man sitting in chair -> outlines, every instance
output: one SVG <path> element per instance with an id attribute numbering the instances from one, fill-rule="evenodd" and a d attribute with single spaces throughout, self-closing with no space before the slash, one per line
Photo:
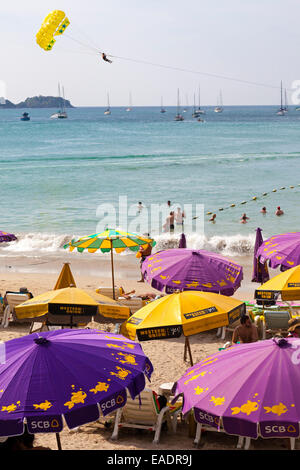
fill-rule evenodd
<path id="1" fill-rule="evenodd" d="M 29 299 L 33 298 L 33 294 L 31 292 L 30 293 L 26 287 L 21 287 L 19 290 L 19 292 L 15 291 L 6 291 L 6 292 L 3 299 L 4 308 L 8 305 L 7 298 L 7 294 L 27 294 Z"/>
<path id="2" fill-rule="evenodd" d="M 236 327 L 233 333 L 232 342 L 234 344 L 239 343 L 237 342 L 244 343 L 250 343 L 258 341 L 258 333 L 256 325 L 253 324 L 249 316 L 247 315 L 243 315 L 240 320 L 240 325 Z"/>

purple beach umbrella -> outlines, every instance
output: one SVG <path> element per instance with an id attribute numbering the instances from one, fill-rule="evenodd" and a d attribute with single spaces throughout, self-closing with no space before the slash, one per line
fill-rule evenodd
<path id="1" fill-rule="evenodd" d="M 258 282 L 262 284 L 267 281 L 269 280 L 269 276 L 267 264 L 265 263 L 261 264 L 258 258 L 257 259 L 257 254 L 258 250 L 263 243 L 262 230 L 263 229 L 257 228 L 256 231 L 256 237 L 254 249 L 253 270 L 252 278 L 252 282 Z"/>
<path id="2" fill-rule="evenodd" d="M 99 419 L 101 411 L 104 416 L 125 405 L 127 399 L 126 388 L 133 399 L 145 388 L 145 376 L 150 379 L 153 369 L 151 362 L 144 354 L 140 345 L 122 336 L 98 330 L 60 330 L 33 334 L 6 342 L 1 345 L 0 384 L 0 436 L 23 435 L 25 419 L 29 433 L 56 433 L 60 447 L 59 434 L 63 428 L 63 418 L 70 429 Z"/>
<path id="3" fill-rule="evenodd" d="M 182 394 L 184 398 L 183 413 L 187 414 L 193 408 L 196 422 L 215 427 L 217 431 L 222 426 L 226 433 L 255 439 L 260 436 L 264 438 L 298 438 L 300 434 L 299 424 L 300 418 L 300 340 L 296 338 L 273 338 L 273 339 L 247 344 L 238 344 L 205 359 L 193 367 L 188 369 L 174 386 L 175 398 Z"/>
<path id="4" fill-rule="evenodd" d="M 184 233 L 183 232 L 180 238 L 179 244 L 179 248 L 187 248 L 186 238 Z"/>
<path id="5" fill-rule="evenodd" d="M 17 237 L 13 234 L 11 234 L 6 232 L 0 231 L 0 242 L 8 242 L 17 240 Z"/>
<path id="6" fill-rule="evenodd" d="M 291 232 L 273 236 L 263 242 L 257 251 L 256 256 L 262 265 L 263 264 L 268 261 L 270 267 L 275 269 L 280 266 L 281 271 L 285 271 L 295 266 L 300 264 L 300 232 Z"/>
<path id="7" fill-rule="evenodd" d="M 239 265 L 218 254 L 202 250 L 180 249 L 173 249 L 160 251 L 146 258 L 142 266 L 142 271 L 144 275 L 144 279 L 154 288 L 160 291 L 165 289 L 166 293 L 172 293 L 176 291 L 192 290 L 203 291 L 218 293 L 229 296 L 233 295 L 236 290 L 240 285 L 243 278 L 243 268 Z"/>

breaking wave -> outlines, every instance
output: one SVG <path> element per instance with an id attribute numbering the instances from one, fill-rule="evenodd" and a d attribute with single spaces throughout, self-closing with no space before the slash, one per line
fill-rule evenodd
<path id="1" fill-rule="evenodd" d="M 70 240 L 78 237 L 78 235 L 56 234 L 39 232 L 35 233 L 23 233 L 17 234 L 18 240 L 14 242 L 6 243 L 2 243 L 0 247 L 0 254 L 2 257 L 6 255 L 15 256 L 22 255 L 57 254 L 65 252 L 63 246 Z M 205 249 L 205 250 L 219 253 L 225 256 L 240 256 L 252 254 L 255 240 L 255 234 L 242 235 L 240 234 L 208 237 L 194 233 L 190 234 L 186 234 L 187 248 L 192 249 Z M 155 251 L 179 247 L 180 234 L 162 234 L 155 237 L 156 242 Z M 123 255 L 125 255 L 131 252 L 126 250 Z"/>

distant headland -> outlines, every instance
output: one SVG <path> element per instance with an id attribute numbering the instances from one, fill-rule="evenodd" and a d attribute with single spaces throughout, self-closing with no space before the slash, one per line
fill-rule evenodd
<path id="1" fill-rule="evenodd" d="M 69 101 L 60 97 L 47 96 L 43 96 L 39 95 L 41 96 L 36 96 L 27 98 L 26 100 L 19 103 L 15 104 L 8 100 L 5 100 L 5 102 L 0 101 L 0 109 L 26 108 L 61 108 L 64 104 L 65 108 L 73 108 L 75 107 Z"/>

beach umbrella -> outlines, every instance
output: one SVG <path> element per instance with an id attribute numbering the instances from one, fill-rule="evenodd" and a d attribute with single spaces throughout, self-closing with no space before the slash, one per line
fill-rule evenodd
<path id="1" fill-rule="evenodd" d="M 267 263 L 261 264 L 258 258 L 257 259 L 257 254 L 259 247 L 263 244 L 262 229 L 258 228 L 256 230 L 256 237 L 254 249 L 253 270 L 252 278 L 252 282 L 258 282 L 263 283 L 269 280 L 269 275 L 268 270 Z"/>
<path id="2" fill-rule="evenodd" d="M 183 232 L 180 238 L 179 244 L 179 248 L 187 248 L 186 238 L 184 233 Z"/>
<path id="3" fill-rule="evenodd" d="M 188 337 L 201 332 L 229 325 L 239 319 L 246 311 L 245 303 L 239 300 L 218 294 L 198 291 L 184 291 L 168 295 L 149 303 L 136 312 L 125 322 L 121 325 L 121 333 L 132 340 L 137 336 L 139 341 L 173 338 L 179 337 L 183 334 L 186 337 L 184 358 L 188 350 L 191 364 L 193 362 Z"/>
<path id="4" fill-rule="evenodd" d="M 98 420 L 101 413 L 105 416 L 126 404 L 126 388 L 133 400 L 145 388 L 145 376 L 150 379 L 153 369 L 151 362 L 145 355 L 140 345 L 121 336 L 98 330 L 76 330 L 64 329 L 25 336 L 2 343 L 0 371 L 0 437 L 21 435 L 24 431 L 25 419 L 29 433 L 56 433 L 60 447 L 59 434 L 62 430 L 65 422 L 70 429 Z"/>
<path id="5" fill-rule="evenodd" d="M 17 239 L 17 237 L 13 234 L 8 233 L 3 231 L 0 231 L 0 242 L 5 242 L 16 241 Z"/>
<path id="6" fill-rule="evenodd" d="M 112 299 L 97 293 L 88 293 L 81 289 L 72 287 L 45 292 L 15 307 L 15 312 L 18 319 L 25 319 L 41 318 L 50 320 L 51 323 L 58 324 L 66 324 L 71 325 L 86 321 L 98 315 L 108 318 L 128 319 L 130 312 L 129 308 L 121 305 Z"/>
<path id="7" fill-rule="evenodd" d="M 76 287 L 76 284 L 72 273 L 70 268 L 70 264 L 68 263 L 64 263 L 64 264 L 58 279 L 54 288 L 54 290 L 60 289 L 68 287 Z"/>
<path id="8" fill-rule="evenodd" d="M 255 290 L 255 299 L 262 300 L 276 300 L 280 294 L 282 300 L 289 301 L 300 300 L 300 265 L 299 265 L 286 271 L 285 271 L 274 277 L 262 285 L 261 285 L 259 289 Z"/>
<path id="9" fill-rule="evenodd" d="M 144 275 L 144 279 L 155 289 L 169 293 L 186 290 L 198 290 L 219 293 L 225 295 L 231 296 L 240 285 L 243 278 L 243 268 L 239 265 L 218 254 L 202 250 L 180 249 L 171 249 L 158 252 L 148 257 L 144 262 L 142 266 L 142 271 Z"/>
<path id="10" fill-rule="evenodd" d="M 300 264 L 300 232 L 291 232 L 273 236 L 264 241 L 257 251 L 256 256 L 261 264 L 268 262 L 270 267 L 275 269 L 280 266 L 281 272 Z"/>
<path id="11" fill-rule="evenodd" d="M 173 391 L 176 397 L 183 394 L 183 414 L 187 413 L 193 409 L 196 421 L 202 424 L 211 426 L 219 430 L 222 426 L 226 433 L 256 439 L 260 436 L 264 438 L 283 437 L 296 438 L 300 436 L 299 422 L 300 418 L 300 340 L 296 338 L 276 338 L 252 343 L 235 345 L 204 359 L 193 367 L 188 369 L 174 386 Z"/>
<path id="12" fill-rule="evenodd" d="M 83 237 L 78 240 L 73 240 L 65 245 L 64 248 L 72 251 L 76 249 L 80 253 L 86 250 L 91 253 L 94 253 L 99 250 L 103 253 L 111 252 L 111 258 L 112 282 L 113 294 L 113 298 L 115 298 L 114 266 L 113 253 L 113 249 L 118 253 L 124 252 L 123 251 L 128 248 L 132 251 L 137 252 L 141 246 L 145 247 L 148 245 L 155 246 L 156 243 L 153 239 L 113 229 L 108 229 L 103 232 Z"/>

